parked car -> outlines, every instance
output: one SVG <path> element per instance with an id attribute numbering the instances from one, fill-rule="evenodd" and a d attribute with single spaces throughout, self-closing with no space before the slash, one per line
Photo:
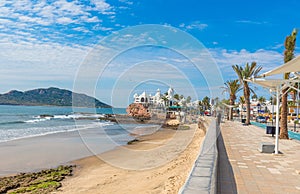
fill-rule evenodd
<path id="1" fill-rule="evenodd" d="M 267 119 L 266 121 L 266 117 L 262 116 L 257 116 L 256 118 L 256 122 L 262 123 L 266 123 Z"/>
<path id="2" fill-rule="evenodd" d="M 203 113 L 207 116 L 211 116 L 210 112 L 211 111 L 207 110 Z"/>

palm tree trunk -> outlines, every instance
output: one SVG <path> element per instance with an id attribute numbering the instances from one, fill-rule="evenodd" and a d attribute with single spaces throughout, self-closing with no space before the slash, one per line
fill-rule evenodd
<path id="1" fill-rule="evenodd" d="M 250 122 L 250 90 L 248 84 L 249 83 L 244 83 L 244 94 L 246 106 L 246 120 L 245 124 L 248 125 L 252 124 Z"/>
<path id="2" fill-rule="evenodd" d="M 291 94 L 292 99 L 295 104 L 296 101 L 296 91 L 293 91 Z"/>
<path id="3" fill-rule="evenodd" d="M 280 138 L 283 139 L 287 139 L 289 138 L 287 124 L 288 105 L 287 104 L 287 94 L 286 94 L 288 89 L 283 90 L 283 94 L 282 98 L 281 121 Z M 284 62 L 286 63 L 294 58 L 294 51 L 296 46 L 296 42 L 297 30 L 295 29 L 294 28 L 291 34 L 292 35 L 287 36 L 284 43 L 285 48 L 284 55 Z M 284 79 L 289 79 L 289 73 L 285 73 L 284 75 Z"/>
<path id="4" fill-rule="evenodd" d="M 280 139 L 287 139 L 289 138 L 288 134 L 287 119 L 286 119 L 288 114 L 287 97 L 287 92 L 286 94 L 287 90 L 286 92 L 287 89 L 284 89 L 283 92 L 284 95 L 282 97 L 281 116 L 280 129 Z"/>

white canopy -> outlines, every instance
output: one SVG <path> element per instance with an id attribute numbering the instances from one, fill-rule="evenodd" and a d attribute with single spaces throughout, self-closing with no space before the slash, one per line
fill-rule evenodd
<path id="1" fill-rule="evenodd" d="M 285 87 L 290 86 L 291 86 L 292 83 L 296 83 L 300 81 L 298 80 L 292 80 L 276 79 L 264 79 L 254 78 L 252 79 L 245 79 L 246 81 L 254 83 L 263 87 L 268 88 L 274 91 L 276 91 L 277 86 Z"/>
<path id="2" fill-rule="evenodd" d="M 228 108 L 234 108 L 239 106 L 237 105 L 229 105 L 225 103 L 222 104 Z"/>
<path id="3" fill-rule="evenodd" d="M 264 73 L 260 76 L 258 77 L 264 77 L 278 74 L 282 74 L 292 72 L 299 72 L 300 70 L 300 56 L 297 57 L 290 61 L 276 68 L 265 73 Z"/>
<path id="4" fill-rule="evenodd" d="M 273 92 L 276 91 L 276 127 L 275 150 L 275 154 L 279 154 L 279 116 L 280 92 L 282 92 L 284 88 L 291 87 L 295 89 L 297 89 L 293 87 L 293 82 L 298 82 L 300 81 L 296 79 L 298 78 L 299 79 L 300 78 L 299 74 L 295 73 L 294 74 L 295 78 L 284 80 L 286 79 L 259 79 L 259 78 L 278 74 L 281 74 L 293 72 L 300 72 L 300 56 L 299 56 L 294 59 L 278 67 L 263 74 L 257 77 L 260 77 L 258 78 L 247 79 L 245 80 L 259 85 L 260 85 L 273 91 Z"/>
<path id="5" fill-rule="evenodd" d="M 291 87 L 291 85 L 293 82 L 297 82 L 299 80 L 293 80 L 275 79 L 263 79 L 253 78 L 245 81 L 251 82 L 270 89 L 274 92 L 276 91 L 276 127 L 275 146 L 275 154 L 278 154 L 279 152 L 279 115 L 280 93 L 283 89 L 287 87 Z"/>

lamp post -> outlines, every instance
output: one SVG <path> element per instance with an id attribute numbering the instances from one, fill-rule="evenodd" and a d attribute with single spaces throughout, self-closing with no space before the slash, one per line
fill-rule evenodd
<path id="1" fill-rule="evenodd" d="M 273 127 L 273 123 L 274 111 L 274 101 L 272 97 L 272 103 L 271 101 L 272 109 L 272 125 Z"/>
<path id="2" fill-rule="evenodd" d="M 279 84 L 276 88 L 276 103 L 277 101 L 276 106 L 276 132 L 275 147 L 275 154 L 278 154 L 279 146 L 279 112 L 280 96 L 280 87 Z"/>

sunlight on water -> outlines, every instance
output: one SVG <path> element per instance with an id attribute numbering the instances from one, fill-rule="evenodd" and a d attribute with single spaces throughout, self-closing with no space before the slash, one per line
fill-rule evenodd
<path id="1" fill-rule="evenodd" d="M 32 137 L 56 133 L 98 128 L 102 129 L 106 129 L 106 127 L 114 124 L 112 123 L 99 120 L 100 117 L 104 117 L 104 114 L 126 113 L 126 109 L 119 108 L 119 109 L 104 108 L 100 109 L 96 109 L 96 114 L 95 109 L 87 108 L 76 108 L 76 113 L 72 107 L 62 107 L 40 106 L 19 106 L 1 105 L 0 110 L 0 142 L 10 141 L 11 140 Z"/>

